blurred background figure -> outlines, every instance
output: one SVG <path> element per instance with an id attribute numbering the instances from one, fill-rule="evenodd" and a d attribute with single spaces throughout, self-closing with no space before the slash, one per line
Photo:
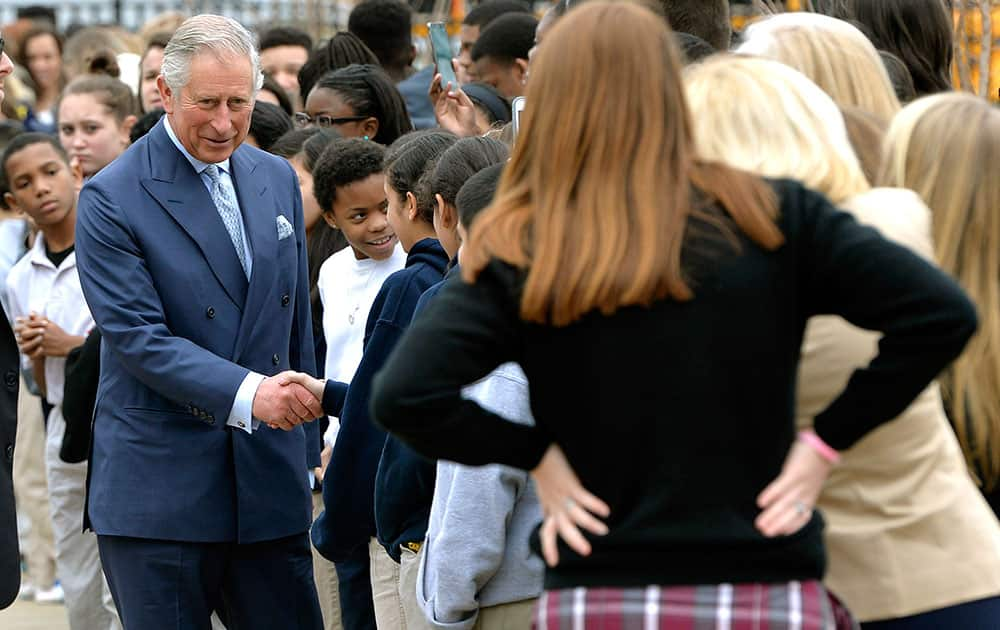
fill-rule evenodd
<path id="1" fill-rule="evenodd" d="M 21 42 L 21 55 L 20 62 L 27 70 L 34 93 L 34 102 L 28 109 L 23 122 L 26 131 L 37 131 L 47 133 L 54 133 L 56 129 L 56 104 L 65 83 L 63 68 L 63 44 L 61 39 L 52 28 L 45 26 L 38 26 L 24 35 Z"/>
<path id="2" fill-rule="evenodd" d="M 313 46 L 312 38 L 302 30 L 291 27 L 274 27 L 262 33 L 259 40 L 259 48 L 263 72 L 274 79 L 291 100 L 293 111 L 297 111 L 301 107 L 298 73 L 308 60 Z"/>

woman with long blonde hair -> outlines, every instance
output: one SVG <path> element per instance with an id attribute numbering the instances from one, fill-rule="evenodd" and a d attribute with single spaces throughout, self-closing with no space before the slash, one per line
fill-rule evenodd
<path id="1" fill-rule="evenodd" d="M 868 628 L 918 628 L 929 623 L 938 628 L 991 629 L 1000 612 L 1000 525 L 976 490 L 946 416 L 937 384 L 933 382 L 895 419 L 846 450 L 826 482 L 817 504 L 827 520 L 826 540 L 830 566 L 824 582 Z M 688 70 L 686 80 L 691 107 L 696 110 L 695 135 L 700 155 L 766 176 L 797 178 L 887 237 L 933 260 L 930 211 L 913 191 L 896 188 L 872 189 L 852 149 L 846 124 L 833 101 L 804 75 L 776 61 L 745 57 L 720 57 Z M 815 317 L 808 322 L 799 366 L 796 414 L 799 429 L 810 429 L 814 419 L 846 385 L 853 371 L 867 365 L 876 352 L 879 336 L 836 317 Z M 980 618 L 969 617 L 972 608 Z"/>
<path id="2" fill-rule="evenodd" d="M 820 581 L 825 563 L 821 518 L 812 510 L 835 454 L 899 413 L 961 349 L 976 326 L 973 307 L 947 275 L 833 208 L 825 198 L 792 182 L 771 182 L 721 164 L 697 160 L 677 45 L 665 22 L 637 4 L 595 1 L 573 8 L 549 32 L 534 58 L 519 135 L 493 204 L 474 225 L 463 256 L 463 279 L 448 283 L 408 331 L 375 382 L 372 417 L 424 455 L 472 465 L 497 462 L 533 471 L 545 517 L 538 536 L 548 566 L 536 620 L 538 627 L 601 627 L 611 623 L 668 629 L 724 619 L 779 623 L 800 618 L 803 630 L 833 627 L 831 607 Z M 836 313 L 885 333 L 882 351 L 815 420 L 815 433 L 796 438 L 793 402 L 796 370 L 806 319 L 820 313 Z M 510 423 L 461 396 L 462 389 L 506 361 L 518 361 L 528 378 L 535 428 Z"/>
<path id="3" fill-rule="evenodd" d="M 1000 174 L 1000 110 L 980 98 L 962 93 L 928 96 L 909 105 L 893 120 L 888 135 L 882 183 L 914 189 L 931 209 L 936 255 L 941 266 L 954 276 L 975 302 L 983 323 L 966 351 L 945 374 L 942 381 L 951 420 L 965 452 L 995 513 L 1000 514 Z"/>
<path id="4" fill-rule="evenodd" d="M 899 110 L 900 105 L 888 73 L 875 47 L 860 30 L 845 21 L 814 13 L 799 12 L 778 14 L 751 24 L 745 31 L 743 42 L 735 52 L 770 58 L 790 66 L 804 74 L 832 98 L 841 107 L 856 107 L 889 121 Z"/>

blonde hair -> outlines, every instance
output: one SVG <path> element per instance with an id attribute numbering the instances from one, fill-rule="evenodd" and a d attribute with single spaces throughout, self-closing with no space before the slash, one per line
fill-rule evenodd
<path id="1" fill-rule="evenodd" d="M 839 105 L 857 107 L 888 120 L 900 110 L 900 104 L 887 71 L 876 48 L 859 29 L 844 21 L 813 13 L 786 13 L 773 16 L 752 24 L 746 29 L 744 42 L 736 52 L 759 55 L 779 61 L 802 72 L 821 88 Z"/>
<path id="2" fill-rule="evenodd" d="M 694 134 L 700 157 L 723 162 L 765 176 L 793 178 L 826 195 L 836 204 L 871 188 L 850 143 L 844 121 L 836 104 L 818 87 L 801 73 L 776 61 L 742 56 L 719 56 L 689 68 L 685 75 L 689 104 L 698 114 L 694 119 Z"/>
<path id="3" fill-rule="evenodd" d="M 630 3 L 594 1 L 576 7 L 554 25 L 534 59 L 519 136 L 491 207 L 477 220 L 464 252 L 463 276 L 472 283 L 493 257 L 527 270 L 519 312 L 522 320 L 564 326 L 597 309 L 607 315 L 626 305 L 646 305 L 661 299 L 689 300 L 694 296 L 680 265 L 688 217 L 701 217 L 724 232 L 732 224 L 763 248 L 775 249 L 784 239 L 775 222 L 778 204 L 773 189 L 760 178 L 722 165 L 696 163 L 690 116 L 681 81 L 680 53 L 666 23 L 646 8 Z M 705 198 L 712 208 L 696 203 Z M 601 106 L 580 107 L 588 101 Z"/>
<path id="4" fill-rule="evenodd" d="M 980 317 L 980 328 L 962 356 L 946 371 L 942 383 L 952 421 L 966 454 L 989 490 L 1000 482 L 1000 177 L 997 170 L 1000 159 L 1000 111 L 984 100 L 966 93 L 949 93 L 922 98 L 907 106 L 893 121 L 888 132 L 882 181 L 887 185 L 911 188 L 931 207 L 935 252 L 940 266 L 953 275 L 976 303 Z"/>

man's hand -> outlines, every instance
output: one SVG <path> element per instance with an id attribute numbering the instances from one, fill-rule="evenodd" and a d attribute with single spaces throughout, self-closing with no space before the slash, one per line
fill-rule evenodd
<path id="1" fill-rule="evenodd" d="M 21 336 L 31 348 L 30 352 L 22 351 L 31 358 L 44 357 L 66 357 L 71 350 L 82 345 L 86 340 L 85 336 L 70 335 L 54 322 L 33 313 L 27 321 Z"/>
<path id="2" fill-rule="evenodd" d="M 271 427 L 288 431 L 305 422 L 310 422 L 323 415 L 321 402 L 304 387 L 296 383 L 282 385 L 280 376 L 266 378 L 260 385 L 255 395 L 252 410 L 253 416 Z"/>

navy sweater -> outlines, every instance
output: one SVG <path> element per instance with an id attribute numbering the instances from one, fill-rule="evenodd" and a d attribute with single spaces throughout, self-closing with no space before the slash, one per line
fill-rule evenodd
<path id="1" fill-rule="evenodd" d="M 416 553 L 426 536 L 436 479 L 436 463 L 420 455 L 397 438 L 387 435 L 379 463 L 375 481 L 375 518 L 378 541 L 395 561 L 401 562 L 400 546 L 406 546 Z M 460 275 L 458 265 L 454 263 L 445 278 L 425 291 L 418 301 L 413 318 L 420 314 L 450 279 Z"/>
<path id="2" fill-rule="evenodd" d="M 436 239 L 424 239 L 415 244 L 408 254 L 405 268 L 389 276 L 383 284 L 372 306 L 366 325 L 363 357 L 350 384 L 328 381 L 323 401 L 325 413 L 340 417 L 341 426 L 323 484 L 324 510 L 312 527 L 312 541 L 321 555 L 334 562 L 342 561 L 358 546 L 367 545 L 370 538 L 375 535 L 374 490 L 376 472 L 385 441 L 385 432 L 373 424 L 369 416 L 369 400 L 372 380 L 398 342 L 411 320 L 420 296 L 432 285 L 440 281 L 448 262 L 447 255 Z"/>

